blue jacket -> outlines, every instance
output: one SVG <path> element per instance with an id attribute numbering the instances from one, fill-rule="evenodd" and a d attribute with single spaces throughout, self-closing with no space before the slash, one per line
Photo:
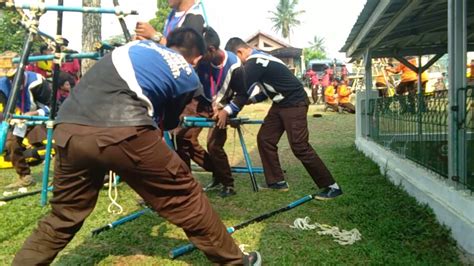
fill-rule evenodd
<path id="1" fill-rule="evenodd" d="M 51 92 L 49 86 L 43 77 L 39 74 L 25 70 L 23 85 L 20 90 L 16 96 L 16 106 L 21 113 L 25 113 L 31 111 L 37 111 L 43 116 L 48 115 L 50 110 L 48 105 L 50 100 Z M 11 96 L 12 86 L 12 82 L 6 77 L 2 77 L 0 80 L 0 92 L 5 95 L 7 99 Z"/>

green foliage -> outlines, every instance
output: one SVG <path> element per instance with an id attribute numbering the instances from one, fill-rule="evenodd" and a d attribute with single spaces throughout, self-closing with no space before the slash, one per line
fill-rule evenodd
<path id="1" fill-rule="evenodd" d="M 261 252 L 265 265 L 460 265 L 456 245 L 448 230 L 437 222 L 433 212 L 425 205 L 421 205 L 399 187 L 393 185 L 380 172 L 379 167 L 354 147 L 355 116 L 327 112 L 320 118 L 312 118 L 312 113 L 321 112 L 322 106 L 311 105 L 308 116 L 309 140 L 345 192 L 340 198 L 326 202 L 312 201 L 294 209 L 237 231 L 233 236 L 238 244 L 246 244 L 246 251 L 257 249 Z M 124 216 L 107 213 L 108 200 L 107 191 L 102 189 L 96 208 L 70 244 L 56 258 L 54 265 L 210 265 L 204 255 L 199 250 L 174 260 L 168 259 L 168 250 L 188 242 L 182 230 L 166 221 L 158 215 L 149 213 L 135 220 L 95 237 L 90 236 L 91 230 Z M 286 138 L 282 138 L 278 146 L 282 166 L 286 171 L 285 177 L 291 186 L 289 192 L 261 191 L 256 193 L 252 191 L 248 174 L 235 174 L 236 195 L 222 200 L 215 191 L 207 193 L 212 205 L 227 226 L 234 225 L 268 211 L 278 208 L 315 191 L 315 185 L 300 162 L 294 157 Z M 0 265 L 10 265 L 14 255 L 27 237 L 36 227 L 36 222 L 45 215 L 48 208 L 39 207 L 39 195 L 10 202 L 0 208 Z M 335 243 L 330 236 L 322 236 L 313 231 L 298 231 L 289 227 L 297 217 L 310 217 L 311 221 L 335 226 L 347 230 L 356 228 L 362 233 L 362 240 L 350 246 L 341 246 Z M 228 139 L 225 146 L 231 165 L 244 165 L 239 143 L 233 129 L 228 129 Z M 118 201 L 128 213 L 138 210 L 136 195 L 126 184 L 120 184 Z M 246 125 L 244 132 L 248 149 L 255 165 L 259 164 L 256 137 L 259 126 Z M 270 104 L 260 104 L 245 107 L 241 115 L 246 117 L 262 119 L 268 110 Z M 16 178 L 15 170 L 0 170 L 0 187 L 4 186 Z M 205 185 L 213 176 L 209 173 L 195 172 L 195 177 Z M 42 166 L 33 167 L 33 175 L 39 180 Z M 200 140 L 204 146 L 207 133 L 203 131 Z M 258 183 L 264 183 L 263 175 L 257 174 Z"/>
<path id="2" fill-rule="evenodd" d="M 326 57 L 326 55 L 325 51 L 310 49 L 312 48 L 304 48 L 303 51 L 305 62 L 305 66 L 310 60 L 315 59 L 325 59 Z"/>
<path id="3" fill-rule="evenodd" d="M 303 52 L 305 60 L 305 64 L 307 64 L 310 60 L 315 59 L 326 59 L 325 39 L 317 36 L 314 36 L 313 41 L 309 42 L 309 46 L 308 48 L 304 48 Z"/>
<path id="4" fill-rule="evenodd" d="M 16 12 L 10 11 L 6 11 L 2 10 L 0 13 L 0 36 L 3 36 L 0 39 L 0 53 L 8 50 L 16 52 L 20 52 L 22 48 L 25 37 L 25 30 L 18 24 L 11 23 L 13 18 L 19 20 L 20 16 Z"/>
<path id="5" fill-rule="evenodd" d="M 281 32 L 282 37 L 287 38 L 291 42 L 290 36 L 292 31 L 293 27 L 301 24 L 301 21 L 296 18 L 300 15 L 305 12 L 304 10 L 296 11 L 295 9 L 298 3 L 298 0 L 280 0 L 276 8 L 276 11 L 268 11 L 273 15 L 270 19 L 273 23 L 273 29 L 277 32 Z"/>
<path id="6" fill-rule="evenodd" d="M 156 13 L 155 12 L 156 17 L 150 20 L 149 22 L 157 31 L 161 32 L 164 28 L 165 23 L 167 19 L 168 15 L 171 10 L 171 9 L 168 4 L 168 0 L 157 0 L 157 7 L 158 9 Z"/>
<path id="7" fill-rule="evenodd" d="M 23 47 L 27 31 L 19 24 L 13 23 L 12 20 L 20 20 L 21 18 L 18 13 L 14 12 L 15 11 L 0 10 L 0 35 L 3 38 L 0 38 L 0 53 L 7 51 L 13 51 L 21 54 L 22 47 Z M 31 53 L 38 52 L 40 47 L 43 43 L 40 37 L 36 36 L 34 41 Z"/>

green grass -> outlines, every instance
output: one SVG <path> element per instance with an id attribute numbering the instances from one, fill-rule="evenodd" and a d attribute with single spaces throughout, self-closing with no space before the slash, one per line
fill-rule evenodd
<path id="1" fill-rule="evenodd" d="M 313 201 L 236 232 L 233 236 L 238 243 L 247 245 L 246 250 L 260 250 L 266 265 L 363 265 L 367 264 L 416 265 L 460 265 L 457 250 L 448 230 L 437 223 L 434 215 L 428 207 L 417 204 L 416 200 L 388 181 L 379 171 L 379 167 L 355 149 L 354 140 L 355 116 L 325 113 L 322 118 L 309 117 L 310 142 L 325 162 L 346 193 L 336 200 L 328 202 Z M 204 255 L 197 251 L 173 261 L 166 256 L 171 248 L 187 243 L 184 233 L 152 212 L 132 222 L 94 237 L 89 234 L 91 230 L 120 218 L 107 212 L 108 201 L 105 189 L 101 194 L 98 205 L 81 230 L 55 261 L 55 265 L 162 265 L 209 264 Z M 302 166 L 293 155 L 284 135 L 279 148 L 281 159 L 290 187 L 289 193 L 266 191 L 256 193 L 252 192 L 250 180 L 246 174 L 236 175 L 237 196 L 226 199 L 219 198 L 215 192 L 208 195 L 226 225 L 233 225 L 260 214 L 284 205 L 314 191 L 314 184 Z M 11 202 L 0 208 L 0 265 L 9 264 L 24 240 L 36 226 L 37 220 L 46 214 L 49 208 L 39 208 L 39 195 Z M 362 240 L 350 246 L 340 246 L 328 236 L 319 236 L 313 231 L 299 231 L 289 228 L 295 218 L 309 216 L 313 222 L 334 225 L 347 230 L 356 228 L 362 233 Z M 242 155 L 237 136 L 230 129 L 226 148 L 232 165 L 242 164 Z M 136 195 L 124 183 L 119 186 L 119 201 L 128 213 L 140 209 L 135 203 Z M 260 164 L 256 147 L 256 134 L 258 126 L 248 125 L 245 132 L 248 148 L 256 165 Z M 243 116 L 262 119 L 269 105 L 262 104 L 246 108 Z M 13 170 L 1 170 L 0 186 L 14 180 L 15 176 Z M 196 173 L 197 178 L 206 184 L 212 177 L 206 173 Z M 35 167 L 34 174 L 39 180 L 41 173 L 41 167 Z M 263 175 L 258 175 L 259 182 L 263 182 Z M 310 115 L 315 112 L 315 107 L 311 107 Z"/>

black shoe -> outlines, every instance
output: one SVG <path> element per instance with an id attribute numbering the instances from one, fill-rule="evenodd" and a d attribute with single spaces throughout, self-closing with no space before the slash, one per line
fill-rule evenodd
<path id="1" fill-rule="evenodd" d="M 214 190 L 217 190 L 221 188 L 221 183 L 220 183 L 213 178 L 213 179 L 209 184 L 204 187 L 203 191 L 206 192 Z"/>
<path id="2" fill-rule="evenodd" d="M 236 192 L 234 188 L 232 187 L 224 187 L 222 191 L 219 194 L 219 196 L 223 198 L 231 196 L 236 195 Z"/>
<path id="3" fill-rule="evenodd" d="M 267 190 L 282 191 L 284 192 L 289 191 L 289 186 L 287 182 L 285 181 L 281 181 L 276 183 L 270 184 L 269 183 L 266 187 L 260 186 L 259 188 L 263 190 Z"/>
<path id="4" fill-rule="evenodd" d="M 330 200 L 335 198 L 343 194 L 342 189 L 339 189 L 328 187 L 324 189 L 319 193 L 319 194 L 315 196 L 315 199 L 322 200 Z"/>
<path id="5" fill-rule="evenodd" d="M 258 251 L 254 251 L 244 255 L 244 257 L 243 262 L 244 266 L 260 266 L 262 262 L 262 259 L 260 254 Z"/>

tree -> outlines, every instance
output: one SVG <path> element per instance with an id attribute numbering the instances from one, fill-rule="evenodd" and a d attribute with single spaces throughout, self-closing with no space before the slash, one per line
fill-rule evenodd
<path id="1" fill-rule="evenodd" d="M 325 44 L 324 45 L 325 39 L 317 36 L 314 36 L 313 41 L 309 42 L 309 47 L 304 49 L 303 52 L 306 63 L 307 64 L 310 60 L 315 59 L 325 59 L 326 55 Z"/>
<path id="2" fill-rule="evenodd" d="M 317 37 L 319 36 L 314 36 L 313 39 L 313 41 L 309 42 L 310 47 L 309 48 L 316 51 L 320 51 L 325 53 L 326 52 L 325 45 L 325 39 L 323 38 Z"/>
<path id="3" fill-rule="evenodd" d="M 326 54 L 324 51 L 311 49 L 312 48 L 304 48 L 303 51 L 305 61 L 306 65 L 310 60 L 317 59 L 324 59 L 326 58 Z"/>
<path id="4" fill-rule="evenodd" d="M 101 39 L 101 14 L 83 13 L 82 43 L 82 51 L 91 51 L 95 49 L 95 44 L 100 43 Z M 82 74 L 86 73 L 92 66 L 96 62 L 88 59 L 86 60 L 82 60 Z M 83 0 L 83 7 L 100 7 L 101 5 L 100 0 Z"/>
<path id="5" fill-rule="evenodd" d="M 281 32 L 282 37 L 287 38 L 289 43 L 291 43 L 291 35 L 293 27 L 301 24 L 301 21 L 296 18 L 306 11 L 302 11 L 304 10 L 296 11 L 295 9 L 298 3 L 298 0 L 280 0 L 276 8 L 276 11 L 268 11 L 274 16 L 269 19 L 274 23 L 273 28 L 276 32 Z"/>
<path id="6" fill-rule="evenodd" d="M 168 15 L 171 10 L 171 9 L 168 4 L 168 0 L 157 0 L 157 6 L 158 10 L 155 14 L 156 17 L 150 20 L 149 22 L 156 30 L 161 32 L 164 29 L 164 25 L 167 19 Z"/>
<path id="7" fill-rule="evenodd" d="M 6 51 L 11 51 L 15 52 L 20 53 L 24 44 L 25 38 L 27 31 L 18 23 L 12 23 L 15 21 L 20 21 L 21 17 L 18 13 L 14 11 L 0 10 L 0 36 L 3 36 L 0 39 L 0 53 Z M 35 41 L 33 44 L 32 52 L 34 51 L 38 51 L 39 46 L 44 43 L 39 37 L 35 37 Z"/>

